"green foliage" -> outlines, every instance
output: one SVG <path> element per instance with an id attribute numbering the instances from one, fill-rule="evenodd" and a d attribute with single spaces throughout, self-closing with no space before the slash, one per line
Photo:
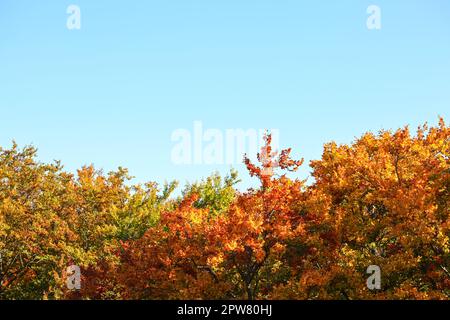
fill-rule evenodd
<path id="1" fill-rule="evenodd" d="M 191 184 L 188 183 L 183 190 L 181 199 L 189 197 L 194 194 L 198 196 L 198 198 L 194 203 L 194 207 L 201 209 L 207 208 L 213 216 L 226 212 L 235 199 L 236 195 L 235 185 L 240 182 L 237 171 L 232 169 L 226 177 L 222 178 L 217 172 L 205 179 Z"/>

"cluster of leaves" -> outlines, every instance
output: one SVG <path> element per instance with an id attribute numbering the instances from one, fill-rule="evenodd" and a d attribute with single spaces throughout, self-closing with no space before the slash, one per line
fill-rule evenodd
<path id="1" fill-rule="evenodd" d="M 326 144 L 321 160 L 311 162 L 314 183 L 308 185 L 302 180 L 288 178 L 282 171 L 295 171 L 304 162 L 291 159 L 289 149 L 277 153 L 272 150 L 270 134 L 258 157 L 259 166 L 244 158 L 249 174 L 260 179 L 261 187 L 243 192 L 236 191 L 237 175 L 233 170 L 224 180 L 217 174 L 197 183 L 186 185 L 178 198 L 170 197 L 176 182 L 166 184 L 161 190 L 157 184 L 130 185 L 127 171 L 123 169 L 107 174 L 85 166 L 74 175 L 64 172 L 59 163 L 48 165 L 35 161 L 36 150 L 30 146 L 20 151 L 15 144 L 10 150 L 0 149 L 0 299 L 335 299 L 448 299 L 450 295 L 450 130 L 441 119 L 437 127 L 421 126 L 413 136 L 407 127 L 393 132 L 367 133 L 350 145 Z M 65 285 L 65 268 L 74 263 L 82 268 L 82 290 L 70 292 Z M 366 270 L 369 265 L 381 266 L 382 274 L 382 290 L 370 291 L 366 284 Z"/>

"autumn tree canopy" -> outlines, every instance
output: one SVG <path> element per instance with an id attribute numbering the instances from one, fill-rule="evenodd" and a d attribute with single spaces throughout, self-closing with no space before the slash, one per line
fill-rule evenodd
<path id="1" fill-rule="evenodd" d="M 436 127 L 421 126 L 413 135 L 408 127 L 392 132 L 367 133 L 348 145 L 326 144 L 321 159 L 310 162 L 313 179 L 312 183 L 288 177 L 304 163 L 291 158 L 291 149 L 273 152 L 269 133 L 255 164 L 245 155 L 244 162 L 251 177 L 259 180 L 259 187 L 242 192 L 235 187 L 239 181 L 235 170 L 223 178 L 217 174 L 183 187 L 180 197 L 172 196 L 177 183 L 131 185 L 128 171 L 122 168 L 107 174 L 91 166 L 82 168 L 74 174 L 65 171 L 59 162 L 45 164 L 38 161 L 34 147 L 0 149 L 0 299 L 448 299 L 450 295 L 450 129 L 442 119 Z M 81 290 L 69 290 L 66 285 L 66 268 L 77 264 L 81 270 Z M 380 266 L 383 283 L 379 291 L 367 287 L 367 268 L 372 265 Z"/>

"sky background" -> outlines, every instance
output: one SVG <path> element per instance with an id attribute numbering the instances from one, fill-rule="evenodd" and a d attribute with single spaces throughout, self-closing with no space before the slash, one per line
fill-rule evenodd
<path id="1" fill-rule="evenodd" d="M 341 0 L 308 1 L 288 0 L 149 0 L 145 1 L 57 0 L 0 0 L 0 146 L 9 147 L 13 139 L 22 146 L 32 144 L 39 148 L 39 159 L 43 161 L 61 160 L 69 172 L 90 163 L 107 171 L 124 166 L 136 177 L 135 182 L 177 180 L 183 183 L 207 176 L 213 171 L 228 172 L 229 165 L 176 165 L 171 162 L 172 132 L 180 127 L 192 131 L 194 120 L 201 120 L 205 128 L 279 129 L 281 147 L 294 147 L 293 155 L 308 160 L 320 158 L 324 143 L 333 140 L 339 143 L 349 143 L 364 132 L 395 128 L 408 124 L 415 127 L 426 121 L 436 125 L 439 114 L 450 121 L 450 1 L 446 0 Z M 381 8 L 382 30 L 368 30 L 366 9 L 373 3 Z M 72 3 L 81 8 L 81 30 L 68 30 L 66 9 Z M 235 165 L 245 180 L 244 187 L 252 183 L 241 165 Z M 306 178 L 310 170 L 306 164 L 298 176 Z"/>

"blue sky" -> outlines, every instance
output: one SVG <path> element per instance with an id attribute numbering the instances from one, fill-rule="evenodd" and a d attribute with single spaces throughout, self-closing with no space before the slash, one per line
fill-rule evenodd
<path id="1" fill-rule="evenodd" d="M 228 165 L 174 165 L 171 160 L 171 133 L 178 128 L 193 130 L 193 121 L 200 120 L 205 128 L 279 129 L 281 146 L 294 148 L 294 155 L 308 160 L 320 158 L 323 143 L 333 140 L 347 144 L 365 131 L 394 128 L 408 124 L 414 127 L 426 121 L 435 124 L 439 114 L 450 120 L 450 2 L 446 0 L 299 1 L 295 0 L 176 0 L 154 1 L 48 0 L 44 1 L 0 0 L 0 146 L 9 147 L 13 138 L 21 145 L 32 144 L 38 147 L 41 161 L 61 160 L 70 171 L 90 163 L 107 171 L 123 166 L 128 168 L 137 181 L 192 180 L 209 175 L 212 171 L 228 172 Z M 81 8 L 81 30 L 66 29 L 67 8 L 72 3 Z M 366 9 L 373 3 L 381 8 L 381 30 L 368 30 Z M 306 165 L 299 175 L 305 178 L 310 170 Z M 238 164 L 243 179 L 251 181 Z"/>

